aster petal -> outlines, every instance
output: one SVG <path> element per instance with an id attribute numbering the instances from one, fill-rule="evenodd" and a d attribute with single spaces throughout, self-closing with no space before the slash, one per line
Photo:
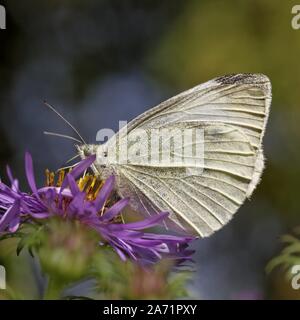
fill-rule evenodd
<path id="1" fill-rule="evenodd" d="M 47 188 L 43 193 L 45 201 L 46 201 L 46 203 L 50 204 L 54 202 L 55 202 L 57 195 L 57 190 L 54 188 Z"/>
<path id="2" fill-rule="evenodd" d="M 34 195 L 35 194 L 39 199 L 39 196 L 35 181 L 33 166 L 33 162 L 32 157 L 29 152 L 26 152 L 25 157 L 25 168 L 27 180 L 30 187 Z"/>
<path id="3" fill-rule="evenodd" d="M 12 173 L 12 172 L 9 166 L 7 164 L 6 169 L 7 175 L 11 183 L 12 185 L 14 181 L 14 179 Z"/>
<path id="4" fill-rule="evenodd" d="M 115 217 L 117 215 L 127 206 L 129 202 L 129 198 L 124 198 L 116 203 L 106 211 L 104 215 L 101 218 L 102 221 L 109 221 Z"/>
<path id="5" fill-rule="evenodd" d="M 9 232 L 14 233 L 18 230 L 20 223 L 20 217 L 18 216 L 12 220 L 9 225 Z"/>
<path id="6" fill-rule="evenodd" d="M 68 189 L 64 189 L 62 192 L 60 187 L 55 187 L 49 186 L 51 187 L 44 187 L 39 189 L 38 191 L 40 195 L 47 193 L 50 190 L 54 191 L 57 196 L 60 192 L 64 197 L 72 197 L 72 194 L 70 190 Z"/>
<path id="7" fill-rule="evenodd" d="M 117 253 L 121 259 L 121 260 L 125 262 L 127 259 L 126 255 L 121 251 L 123 250 L 120 250 L 116 245 L 114 248 Z"/>
<path id="8" fill-rule="evenodd" d="M 8 227 L 12 220 L 13 220 L 19 215 L 20 211 L 20 201 L 18 200 L 16 200 L 14 204 L 10 207 L 2 217 L 0 221 L 0 232 L 3 232 Z"/>
<path id="9" fill-rule="evenodd" d="M 161 213 L 157 215 L 151 217 L 142 221 L 135 222 L 131 223 L 123 224 L 124 228 L 132 229 L 134 230 L 138 230 L 152 227 L 157 225 L 163 221 L 169 214 L 168 212 L 164 212 L 166 213 Z"/>
<path id="10" fill-rule="evenodd" d="M 70 173 L 73 177 L 75 179 L 79 177 L 83 172 L 91 166 L 96 159 L 96 155 L 92 155 L 83 160 L 76 166 L 74 168 Z"/>
<path id="11" fill-rule="evenodd" d="M 30 213 L 30 217 L 31 216 L 36 219 L 45 219 L 50 217 L 52 215 L 48 212 L 43 212 L 45 213 Z"/>
<path id="12" fill-rule="evenodd" d="M 99 219 L 98 213 L 95 208 L 93 204 L 89 201 L 85 201 L 81 219 L 86 219 L 88 221 L 98 221 Z"/>
<path id="13" fill-rule="evenodd" d="M 74 217 L 83 212 L 84 212 L 84 202 L 86 195 L 84 192 L 81 192 L 77 193 L 69 205 L 69 209 L 68 214 L 69 217 Z"/>
<path id="14" fill-rule="evenodd" d="M 145 238 L 134 239 L 134 243 L 136 246 L 151 247 L 149 248 L 154 247 L 162 245 L 162 241 L 158 239 L 156 240 L 149 240 Z"/>
<path id="15" fill-rule="evenodd" d="M 72 195 L 74 196 L 80 192 L 80 190 L 77 183 L 76 182 L 74 178 L 71 174 L 68 174 L 67 176 L 68 182 Z"/>
<path id="16" fill-rule="evenodd" d="M 122 225 L 124 224 L 109 224 L 111 225 L 106 225 L 107 230 L 116 237 L 121 239 L 125 239 L 129 240 L 131 239 L 142 238 L 144 235 L 145 234 L 141 231 L 130 230 L 122 228 Z"/>
<path id="17" fill-rule="evenodd" d="M 114 176 L 110 176 L 105 182 L 100 191 L 94 203 L 97 210 L 98 211 L 100 211 L 103 207 L 107 199 L 112 191 L 114 187 L 115 182 L 115 178 Z"/>
<path id="18" fill-rule="evenodd" d="M 96 159 L 96 155 L 92 155 L 83 160 L 77 165 L 74 168 L 69 174 L 75 179 L 79 177 L 83 172 L 89 168 Z M 61 191 L 66 188 L 68 184 L 68 180 L 67 177 L 66 177 L 63 182 L 61 187 Z"/>
<path id="19" fill-rule="evenodd" d="M 125 242 L 120 239 L 110 239 L 109 244 L 115 249 L 119 255 L 123 252 L 123 254 L 125 253 L 131 257 L 132 259 L 137 260 L 137 258 L 135 254 L 133 252 L 132 248 Z M 127 260 L 125 255 L 124 254 L 125 259 L 123 259 L 123 261 Z"/>
<path id="20" fill-rule="evenodd" d="M 6 169 L 7 175 L 11 183 L 12 189 L 13 191 L 18 192 L 19 192 L 19 184 L 17 179 L 14 179 L 12 172 L 9 166 L 7 164 Z"/>
<path id="21" fill-rule="evenodd" d="M 185 236 L 177 236 L 173 235 L 163 234 L 158 235 L 154 233 L 147 233 L 147 238 L 150 239 L 155 239 L 159 236 L 160 239 L 167 241 L 174 241 L 186 243 L 187 242 L 195 240 L 198 237 L 194 237 L 190 236 L 191 237 Z"/>
<path id="22" fill-rule="evenodd" d="M 0 183 L 0 196 L 4 196 L 14 199 L 19 199 L 21 197 L 20 193 L 17 192 L 13 190 L 7 186 L 3 183 Z"/>

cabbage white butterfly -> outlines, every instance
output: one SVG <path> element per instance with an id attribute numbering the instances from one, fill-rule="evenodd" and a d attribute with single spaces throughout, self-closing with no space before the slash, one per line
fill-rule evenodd
<path id="1" fill-rule="evenodd" d="M 105 178 L 112 173 L 116 176 L 117 190 L 121 197 L 131 197 L 132 208 L 152 215 L 162 211 L 169 211 L 171 220 L 184 229 L 191 227 L 202 237 L 209 236 L 228 222 L 246 199 L 250 197 L 260 179 L 264 166 L 262 142 L 271 103 L 271 83 L 265 75 L 257 74 L 234 74 L 220 77 L 199 85 L 165 101 L 134 119 L 103 145 L 81 145 L 77 148 L 82 159 L 91 154 L 98 154 L 93 170 Z M 145 145 L 144 152 L 152 148 L 148 145 L 149 131 L 162 129 L 175 130 L 179 138 L 171 150 L 182 150 L 192 145 L 202 144 L 203 159 L 200 166 L 202 170 L 186 170 L 191 164 L 185 165 L 187 159 L 195 160 L 196 156 L 192 153 L 188 155 L 180 154 L 181 163 L 162 161 L 163 145 L 159 141 L 154 164 L 149 162 L 149 157 L 138 153 L 132 153 L 127 162 L 110 161 L 108 154 L 117 154 L 118 159 L 123 155 L 119 147 L 128 143 L 128 136 L 136 136 L 136 131 L 143 130 L 147 135 L 140 135 L 139 147 Z M 204 140 L 199 142 L 192 140 L 186 141 L 180 136 L 184 130 L 199 129 L 203 134 Z M 177 148 L 178 141 L 185 141 Z M 168 131 L 163 135 L 168 139 Z"/>

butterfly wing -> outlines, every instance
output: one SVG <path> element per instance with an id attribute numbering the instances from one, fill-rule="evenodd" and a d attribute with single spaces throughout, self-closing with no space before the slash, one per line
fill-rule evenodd
<path id="1" fill-rule="evenodd" d="M 269 80 L 265 75 L 243 74 L 237 74 L 220 77 L 195 87 L 172 98 L 151 109 L 132 121 L 116 135 L 120 142 L 125 141 L 128 135 L 138 129 L 148 130 L 165 128 L 174 129 L 198 128 L 204 131 L 204 162 L 202 171 L 189 172 L 183 167 L 175 167 L 165 163 L 150 165 L 145 161 L 132 161 L 115 166 L 115 172 L 118 178 L 119 193 L 123 196 L 131 196 L 134 208 L 152 215 L 161 211 L 169 211 L 171 219 L 177 224 L 185 229 L 189 225 L 201 236 L 208 236 L 219 229 L 229 221 L 247 197 L 251 195 L 259 181 L 264 165 L 262 142 L 271 102 L 271 85 Z"/>

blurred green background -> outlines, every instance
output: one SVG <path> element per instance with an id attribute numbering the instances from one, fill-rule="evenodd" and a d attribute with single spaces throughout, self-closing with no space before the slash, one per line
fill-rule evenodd
<path id="1" fill-rule="evenodd" d="M 300 30 L 294 30 L 291 25 L 292 16 L 291 9 L 298 1 L 266 0 L 226 0 L 171 1 L 59 0 L 30 0 L 24 1 L 10 0 L 1 2 L 7 9 L 7 30 L 0 30 L 0 172 L 3 177 L 5 164 L 10 163 L 19 178 L 23 175 L 23 157 L 25 150 L 30 150 L 35 160 L 38 181 L 43 183 L 43 172 L 46 167 L 55 168 L 74 155 L 74 147 L 70 141 L 43 136 L 43 130 L 70 133 L 69 129 L 43 106 L 44 99 L 51 103 L 69 119 L 89 142 L 95 142 L 96 132 L 103 127 L 117 129 L 119 120 L 130 120 L 150 107 L 181 91 L 220 75 L 239 72 L 264 73 L 271 79 L 273 90 L 273 102 L 265 139 L 266 169 L 261 183 L 252 197 L 242 208 L 230 224 L 208 239 L 198 241 L 196 245 L 195 267 L 196 271 L 190 289 L 195 296 L 205 299 L 236 299 L 300 298 L 300 291 L 293 290 L 280 272 L 269 276 L 265 275 L 265 265 L 280 249 L 279 236 L 300 224 L 298 199 L 300 172 L 300 124 Z M 13 281 L 26 288 L 35 275 L 20 264 L 20 259 L 12 262 L 6 259 L 10 248 L 1 246 L 0 262 L 8 267 L 8 278 L 14 276 Z"/>

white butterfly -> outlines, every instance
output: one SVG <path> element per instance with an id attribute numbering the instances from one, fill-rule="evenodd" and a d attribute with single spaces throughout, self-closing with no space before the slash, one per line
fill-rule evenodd
<path id="1" fill-rule="evenodd" d="M 77 148 L 82 158 L 92 154 L 97 154 L 94 170 L 104 178 L 111 174 L 116 176 L 117 190 L 121 197 L 131 197 L 131 204 L 134 209 L 151 215 L 164 211 L 170 212 L 170 217 L 176 224 L 185 229 L 191 227 L 202 237 L 209 236 L 228 222 L 246 199 L 250 197 L 260 179 L 264 166 L 262 141 L 269 113 L 271 98 L 271 85 L 269 80 L 266 76 L 258 74 L 237 74 L 220 77 L 197 86 L 174 97 L 149 110 L 133 120 L 103 145 L 82 145 Z M 136 161 L 137 157 L 126 163 L 109 162 L 106 158 L 108 153 L 115 152 L 116 144 L 111 142 L 118 141 L 118 145 L 122 145 L 137 129 L 161 129 L 164 128 L 180 130 L 190 128 L 202 129 L 204 133 L 204 155 L 203 170 L 189 173 L 183 165 L 175 166 L 165 162 L 151 164 L 139 155 L 140 161 Z M 162 146 L 159 152 L 163 152 Z"/>

